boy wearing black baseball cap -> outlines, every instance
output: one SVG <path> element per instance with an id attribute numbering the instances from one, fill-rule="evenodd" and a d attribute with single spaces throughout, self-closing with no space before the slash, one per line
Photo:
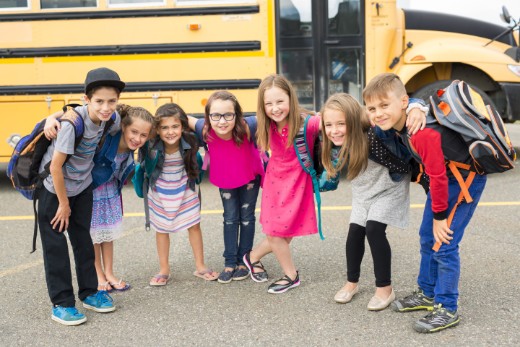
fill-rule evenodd
<path id="1" fill-rule="evenodd" d="M 88 72 L 85 81 L 85 97 L 86 105 L 77 107 L 74 110 L 81 119 L 84 128 L 81 142 L 76 146 L 75 126 L 68 122 L 62 122 L 57 136 L 52 142 L 44 156 L 40 168 L 40 173 L 50 161 L 50 175 L 45 179 L 44 184 L 39 193 L 38 214 L 38 223 L 40 228 L 47 285 L 50 298 L 53 305 L 51 319 L 65 325 L 78 325 L 84 323 L 87 317 L 76 309 L 72 280 L 67 239 L 64 234 L 65 229 L 73 249 L 78 285 L 78 296 L 85 308 L 104 313 L 114 311 L 115 307 L 107 291 L 98 291 L 98 282 L 94 263 L 95 255 L 90 233 L 93 198 L 91 171 L 93 167 L 93 158 L 107 124 L 112 124 L 106 131 L 115 134 L 120 128 L 120 116 L 115 112 L 120 93 L 126 85 L 115 71 L 107 68 L 98 68 Z"/>

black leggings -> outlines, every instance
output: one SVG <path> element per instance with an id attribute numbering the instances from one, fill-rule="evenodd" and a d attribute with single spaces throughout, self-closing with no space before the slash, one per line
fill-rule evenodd
<path id="1" fill-rule="evenodd" d="M 356 283 L 359 281 L 361 264 L 365 250 L 365 234 L 368 241 L 372 255 L 374 266 L 374 270 L 376 287 L 384 287 L 391 284 L 391 250 L 390 245 L 386 237 L 386 229 L 387 225 L 376 221 L 367 221 L 366 227 L 351 223 L 350 226 L 346 243 L 347 276 L 348 282 Z"/>

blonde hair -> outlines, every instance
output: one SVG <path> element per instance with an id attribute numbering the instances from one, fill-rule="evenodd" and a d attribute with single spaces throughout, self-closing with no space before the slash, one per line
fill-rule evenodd
<path id="1" fill-rule="evenodd" d="M 367 134 L 370 124 L 369 120 L 362 105 L 354 98 L 350 95 L 345 93 L 338 93 L 329 97 L 322 109 L 322 131 L 325 132 L 325 121 L 327 110 L 335 110 L 344 114 L 347 134 L 339 152 L 338 163 L 336 167 L 333 166 L 331 155 L 333 142 L 325 135 L 323 141 L 322 162 L 327 172 L 329 177 L 334 177 L 346 164 L 348 169 L 347 176 L 348 179 L 353 179 L 366 169 L 368 163 L 369 147 L 369 142 Z"/>
<path id="2" fill-rule="evenodd" d="M 307 111 L 300 107 L 295 90 L 291 83 L 284 77 L 276 74 L 272 74 L 263 79 L 259 86 L 258 93 L 257 120 L 258 125 L 256 134 L 258 146 L 264 150 L 270 150 L 270 144 L 269 133 L 272 120 L 266 115 L 264 104 L 264 95 L 267 90 L 273 87 L 277 87 L 283 90 L 289 97 L 289 106 L 288 123 L 289 131 L 287 144 L 287 148 L 293 145 L 294 139 L 303 123 L 303 119 L 300 114 Z"/>
<path id="3" fill-rule="evenodd" d="M 370 100 L 375 98 L 380 99 L 386 98 L 388 94 L 392 92 L 399 97 L 407 95 L 405 86 L 398 75 L 391 73 L 383 73 L 375 76 L 367 85 L 364 89 L 362 94 L 365 101 Z"/>

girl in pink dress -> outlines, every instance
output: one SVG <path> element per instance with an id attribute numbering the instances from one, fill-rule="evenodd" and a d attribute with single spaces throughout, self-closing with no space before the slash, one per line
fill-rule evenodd
<path id="1" fill-rule="evenodd" d="M 282 293 L 300 285 L 299 275 L 293 261 L 289 245 L 293 237 L 313 234 L 317 233 L 317 225 L 314 201 L 313 187 L 311 177 L 301 167 L 294 148 L 294 139 L 304 122 L 305 111 L 299 106 L 297 97 L 294 89 L 288 80 L 279 75 L 270 75 L 263 80 L 259 87 L 257 118 L 258 125 L 257 140 L 259 147 L 263 150 L 271 150 L 271 155 L 264 180 L 261 207 L 260 222 L 266 237 L 255 249 L 244 255 L 244 262 L 249 269 L 253 280 L 257 282 L 265 282 L 268 278 L 260 259 L 266 254 L 273 252 L 278 260 L 285 276 L 271 284 L 268 289 L 269 293 Z M 307 125 L 307 139 L 310 144 L 314 143 L 320 131 L 320 117 L 316 116 L 310 119 Z"/>

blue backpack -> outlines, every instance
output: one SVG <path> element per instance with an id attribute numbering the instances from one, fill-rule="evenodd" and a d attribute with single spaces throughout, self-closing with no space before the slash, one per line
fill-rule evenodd
<path id="1" fill-rule="evenodd" d="M 45 126 L 46 120 L 44 119 L 35 126 L 30 134 L 22 137 L 16 145 L 12 155 L 9 161 L 6 173 L 11 181 L 14 188 L 18 191 L 26 198 L 33 201 L 33 209 L 35 218 L 33 240 L 33 245 L 32 254 L 36 249 L 36 241 L 38 228 L 36 202 L 38 199 L 38 191 L 43 185 L 44 180 L 50 175 L 50 162 L 45 165 L 44 169 L 40 174 L 39 170 L 43 157 L 52 141 L 46 138 L 43 131 Z M 67 122 L 73 125 L 75 134 L 74 148 L 76 149 L 83 137 L 84 129 L 84 121 L 82 117 L 74 108 L 81 105 L 73 104 L 69 104 L 63 107 L 64 114 L 59 119 L 60 122 Z M 105 127 L 103 131 L 103 137 L 115 120 L 115 114 L 105 123 Z M 64 165 L 69 159 L 72 155 L 67 155 Z"/>
<path id="2" fill-rule="evenodd" d="M 47 139 L 43 132 L 46 121 L 45 119 L 36 125 L 30 134 L 25 136 L 17 143 L 7 167 L 7 175 L 10 179 L 14 188 L 20 192 L 24 197 L 30 200 L 37 200 L 37 190 L 42 186 L 43 182 L 50 174 L 50 161 L 45 167 L 43 172 L 39 173 L 39 170 L 43 157 L 52 141 Z M 83 118 L 72 108 L 69 108 L 59 120 L 61 122 L 68 122 L 73 125 L 75 133 L 75 138 L 74 149 L 78 146 L 83 136 L 84 128 Z M 68 155 L 66 161 L 71 156 Z"/>

